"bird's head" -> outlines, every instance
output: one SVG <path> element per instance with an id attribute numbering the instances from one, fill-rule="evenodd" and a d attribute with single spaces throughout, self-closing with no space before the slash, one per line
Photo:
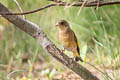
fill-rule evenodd
<path id="1" fill-rule="evenodd" d="M 61 20 L 57 22 L 56 25 L 57 27 L 61 29 L 65 29 L 69 28 L 69 25 L 67 21 L 65 20 Z"/>

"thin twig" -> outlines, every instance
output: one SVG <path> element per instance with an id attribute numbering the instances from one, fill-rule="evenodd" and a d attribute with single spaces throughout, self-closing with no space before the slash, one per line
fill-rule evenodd
<path id="1" fill-rule="evenodd" d="M 59 0 L 49 0 L 52 1 L 56 3 L 65 3 L 63 1 Z"/>
<path id="2" fill-rule="evenodd" d="M 11 13 L 7 12 L 5 14 L 4 12 L 0 12 L 0 15 L 25 15 L 37 12 L 45 9 L 53 6 L 56 6 L 58 4 L 50 4 L 48 5 L 38 9 L 26 12 L 22 13 Z"/>
<path id="3" fill-rule="evenodd" d="M 21 7 L 19 3 L 18 4 L 17 0 L 13 0 L 17 6 L 20 12 L 23 13 L 24 12 Z M 23 19 L 27 20 L 26 19 L 25 14 L 24 16 L 23 14 Z"/>
<path id="4" fill-rule="evenodd" d="M 5 12 L 7 13 L 1 12 L 0 11 L 0 15 L 25 15 L 37 12 L 45 9 L 48 8 L 55 6 L 65 6 L 66 4 L 67 3 L 62 3 L 56 4 L 57 3 L 53 4 L 50 4 L 41 8 L 35 10 L 29 11 L 22 13 L 11 13 Z M 115 5 L 120 4 L 120 1 L 109 1 L 107 2 L 103 2 L 98 5 L 100 6 L 98 7 L 109 5 Z M 95 7 L 99 4 L 98 3 L 94 2 L 89 2 L 91 3 L 87 3 L 83 6 L 86 7 Z M 82 6 L 82 3 L 78 3 L 71 5 L 77 7 Z M 66 5 L 68 5 L 68 6 L 72 4 L 70 3 Z"/>

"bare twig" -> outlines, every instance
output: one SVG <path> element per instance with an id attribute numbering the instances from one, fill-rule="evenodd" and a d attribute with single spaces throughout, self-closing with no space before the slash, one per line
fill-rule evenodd
<path id="1" fill-rule="evenodd" d="M 52 1 L 56 3 L 65 3 L 63 1 L 59 0 L 49 0 Z"/>
<path id="2" fill-rule="evenodd" d="M 77 63 L 66 55 L 61 53 L 61 52 L 46 35 L 39 26 L 27 20 L 25 20 L 16 15 L 10 16 L 11 15 L 6 15 L 2 14 L 2 16 L 10 22 L 14 24 L 15 25 L 23 31 L 24 31 L 38 41 L 45 50 L 50 54 L 57 60 L 61 63 L 63 64 L 70 69 L 80 76 L 85 80 L 100 80 L 95 76 L 88 70 L 80 64 Z M 11 13 L 5 6 L 0 3 L 0 12 L 2 12 L 5 13 L 3 12 Z"/>
<path id="3" fill-rule="evenodd" d="M 5 13 L 1 12 L 0 11 L 0 15 L 25 15 L 37 12 L 45 9 L 48 8 L 55 6 L 66 6 L 66 4 L 65 1 L 64 3 L 60 3 L 56 4 L 58 3 L 50 4 L 48 5 L 38 9 L 26 12 L 22 13 L 11 13 L 5 12 L 7 13 L 3 12 Z M 107 2 L 103 2 L 99 3 L 99 6 L 99 7 L 109 5 L 113 5 L 120 4 L 120 1 L 109 1 Z M 84 7 L 96 7 L 98 4 L 97 2 L 89 2 L 85 4 Z M 82 6 L 83 3 L 76 3 L 71 5 L 77 7 Z M 68 5 L 67 3 L 68 6 L 72 4 L 70 2 Z"/>
<path id="4" fill-rule="evenodd" d="M 53 6 L 56 6 L 58 4 L 50 4 L 48 5 L 38 9 L 26 12 L 22 13 L 11 13 L 5 12 L 7 13 L 1 12 L 0 11 L 0 15 L 24 15 L 34 13 L 45 9 Z"/>
<path id="5" fill-rule="evenodd" d="M 22 14 L 24 12 L 21 7 L 17 1 L 18 0 L 13 0 L 18 7 L 19 10 Z M 23 19 L 26 19 L 25 15 L 23 15 Z"/>

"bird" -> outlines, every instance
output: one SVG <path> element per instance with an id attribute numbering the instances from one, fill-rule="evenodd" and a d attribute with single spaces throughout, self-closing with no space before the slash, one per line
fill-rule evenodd
<path id="1" fill-rule="evenodd" d="M 83 62 L 83 61 L 80 56 L 80 51 L 77 39 L 75 34 L 71 28 L 70 27 L 69 23 L 65 20 L 60 20 L 56 23 L 56 27 L 58 27 L 58 33 L 60 42 L 63 46 L 64 48 L 63 52 L 65 50 L 72 52 L 74 56 L 74 59 L 77 63 L 79 61 Z"/>

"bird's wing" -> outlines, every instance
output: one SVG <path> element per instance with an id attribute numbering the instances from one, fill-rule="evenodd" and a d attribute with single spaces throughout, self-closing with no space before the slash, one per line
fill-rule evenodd
<path id="1" fill-rule="evenodd" d="M 75 42 L 77 43 L 77 50 L 80 55 L 80 49 L 79 48 L 78 41 L 74 32 L 72 31 L 74 35 Z"/>

